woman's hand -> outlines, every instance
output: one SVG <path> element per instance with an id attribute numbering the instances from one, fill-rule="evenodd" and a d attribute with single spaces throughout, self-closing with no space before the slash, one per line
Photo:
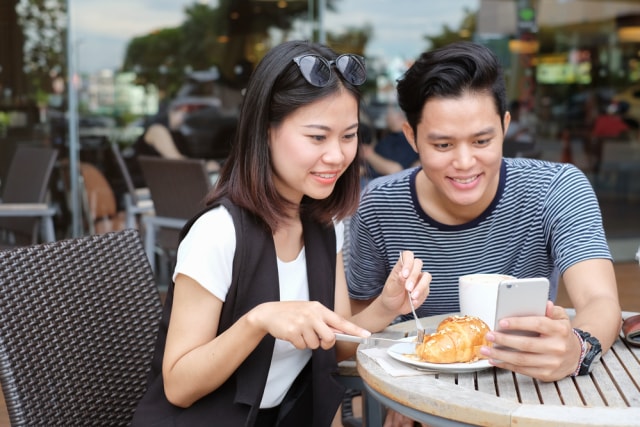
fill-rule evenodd
<path id="1" fill-rule="evenodd" d="M 280 301 L 263 303 L 258 306 L 248 314 L 248 320 L 251 324 L 278 339 L 291 342 L 296 348 L 301 349 L 309 348 L 314 349 L 321 347 L 325 349 L 331 348 L 335 343 L 335 332 L 342 332 L 346 334 L 363 337 L 371 336 L 370 332 L 347 320 L 318 302 L 314 301 Z"/>
<path id="2" fill-rule="evenodd" d="M 533 377 L 545 381 L 554 381 L 572 374 L 578 365 L 581 349 L 580 343 L 574 332 L 568 315 L 565 310 L 549 301 L 547 305 L 546 316 L 538 317 L 515 317 L 502 319 L 499 325 L 501 329 L 510 330 L 522 330 L 538 333 L 536 337 L 516 335 L 492 331 L 486 335 L 487 340 L 493 343 L 493 347 L 483 347 L 480 352 L 489 359 L 492 365 Z M 511 349 L 500 349 L 495 346 L 505 346 Z"/>

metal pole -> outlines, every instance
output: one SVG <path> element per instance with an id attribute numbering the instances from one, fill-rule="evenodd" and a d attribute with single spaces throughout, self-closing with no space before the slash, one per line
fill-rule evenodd
<path id="1" fill-rule="evenodd" d="M 308 19 L 310 27 L 310 33 L 309 40 L 313 42 L 314 40 L 315 42 L 315 30 L 316 26 L 314 8 L 314 0 L 308 0 Z"/>
<path id="2" fill-rule="evenodd" d="M 324 16 L 325 12 L 326 0 L 318 0 L 318 13 L 319 39 L 319 43 L 326 44 L 326 37 L 324 25 Z"/>
<path id="3" fill-rule="evenodd" d="M 67 55 L 68 75 L 67 79 L 68 99 L 68 132 L 69 138 L 68 145 L 69 149 L 70 187 L 70 196 L 72 219 L 72 237 L 79 237 L 81 234 L 81 217 L 79 197 L 79 151 L 78 128 L 77 105 L 76 74 L 75 50 L 73 32 L 71 0 L 66 0 L 67 12 Z"/>

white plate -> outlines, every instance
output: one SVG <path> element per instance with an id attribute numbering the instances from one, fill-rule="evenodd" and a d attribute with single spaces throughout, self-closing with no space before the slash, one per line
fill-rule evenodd
<path id="1" fill-rule="evenodd" d="M 478 371 L 490 368 L 492 367 L 487 359 L 482 359 L 475 362 L 461 363 L 449 363 L 445 364 L 431 363 L 419 360 L 415 354 L 415 343 L 411 342 L 395 344 L 386 350 L 392 358 L 419 368 L 437 371 L 445 373 L 465 373 Z"/>

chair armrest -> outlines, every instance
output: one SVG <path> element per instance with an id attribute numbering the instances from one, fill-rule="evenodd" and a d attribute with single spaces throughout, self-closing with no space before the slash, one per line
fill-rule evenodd
<path id="1" fill-rule="evenodd" d="M 53 217 L 56 215 L 56 209 L 44 203 L 0 203 L 0 217 L 18 218 L 23 217 L 42 217 L 42 237 L 45 242 L 52 242 L 56 240 Z"/>
<path id="2" fill-rule="evenodd" d="M 140 200 L 144 200 L 151 199 L 151 194 L 149 188 L 144 187 L 142 188 L 136 188 L 135 191 L 135 196 Z"/>
<path id="3" fill-rule="evenodd" d="M 145 226 L 145 248 L 152 270 L 155 270 L 155 256 L 156 232 L 158 228 L 163 227 L 174 229 L 181 229 L 187 223 L 187 219 L 167 217 L 161 217 L 153 215 L 143 217 L 143 222 Z"/>
<path id="4" fill-rule="evenodd" d="M 187 219 L 166 217 L 154 216 L 149 216 L 144 218 L 145 224 L 150 227 L 163 227 L 175 229 L 181 229 L 187 223 Z"/>
<path id="5" fill-rule="evenodd" d="M 51 217 L 55 215 L 56 209 L 44 203 L 0 203 L 0 217 Z"/>

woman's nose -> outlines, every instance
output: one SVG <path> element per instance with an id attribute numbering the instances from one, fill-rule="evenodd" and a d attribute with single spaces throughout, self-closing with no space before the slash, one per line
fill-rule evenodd
<path id="1" fill-rule="evenodd" d="M 327 149 L 323 156 L 323 160 L 327 163 L 332 164 L 336 164 L 340 163 L 344 160 L 345 156 L 344 149 L 343 145 L 337 140 L 332 140 L 331 143 L 327 144 Z"/>

